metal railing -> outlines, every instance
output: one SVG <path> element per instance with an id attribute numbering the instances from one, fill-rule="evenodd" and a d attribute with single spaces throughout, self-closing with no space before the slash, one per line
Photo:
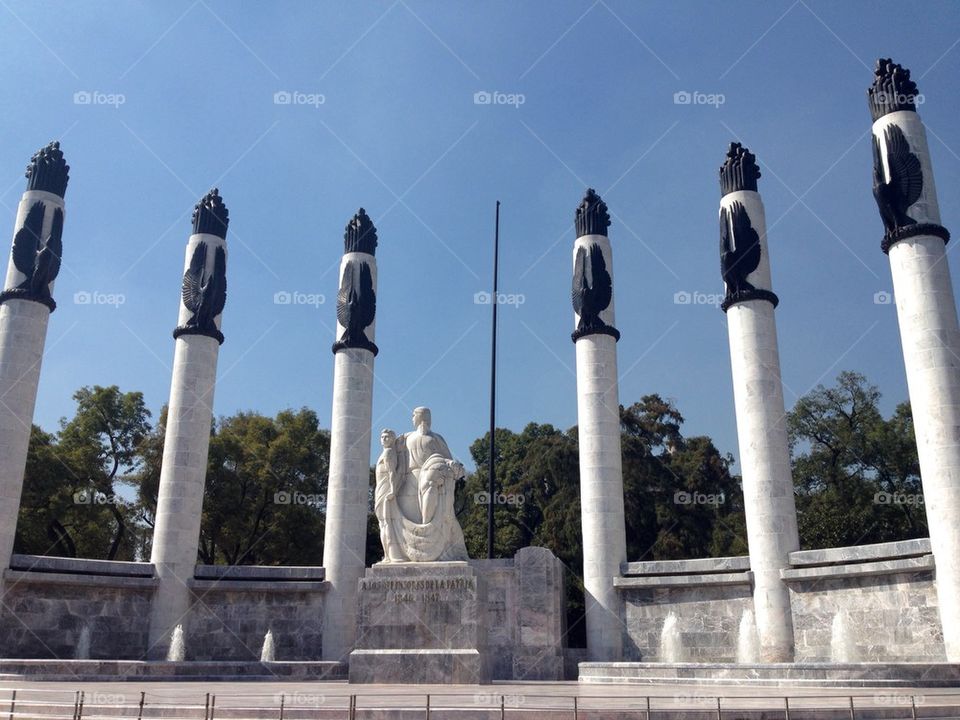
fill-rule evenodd
<path id="1" fill-rule="evenodd" d="M 529 687 L 536 692 L 455 691 L 423 694 L 414 687 L 358 692 L 343 684 L 305 683 L 302 690 L 287 690 L 270 694 L 192 693 L 189 687 L 164 692 L 90 689 L 68 691 L 27 688 L 0 688 L 0 720 L 155 720 L 305 720 L 309 718 L 340 718 L 351 720 L 379 717 L 391 712 L 391 717 L 441 719 L 468 712 L 471 718 L 583 720 L 612 716 L 662 720 L 681 715 L 687 720 L 739 720 L 745 717 L 796 720 L 813 717 L 840 720 L 945 720 L 960 719 L 960 691 L 918 694 L 880 688 L 859 694 L 778 695 L 751 695 L 742 691 L 707 694 L 692 686 L 669 694 L 603 695 L 594 687 L 577 689 L 585 694 L 544 694 L 543 687 Z"/>

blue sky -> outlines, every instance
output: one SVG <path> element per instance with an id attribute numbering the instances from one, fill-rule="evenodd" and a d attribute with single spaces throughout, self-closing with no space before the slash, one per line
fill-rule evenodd
<path id="1" fill-rule="evenodd" d="M 716 172 L 730 139 L 740 139 L 759 156 L 767 215 L 786 403 L 849 368 L 862 371 L 883 390 L 885 412 L 907 397 L 894 305 L 875 303 L 875 294 L 891 290 L 889 264 L 879 248 L 882 228 L 871 193 L 870 117 L 864 97 L 877 56 L 890 56 L 911 69 L 927 101 L 919 108 L 928 130 L 944 224 L 957 232 L 960 182 L 960 4 L 928 1 L 918 13 L 897 2 L 524 2 L 172 2 L 69 3 L 4 1 L 0 10 L 0 53 L 7 111 L 0 115 L 0 211 L 11 229 L 25 162 L 40 145 L 59 138 L 71 167 L 64 246 L 35 419 L 48 430 L 73 411 L 72 392 L 82 385 L 109 384 L 143 392 L 155 414 L 168 397 L 180 279 L 191 208 L 208 188 L 217 184 L 230 210 L 228 293 L 215 413 L 311 406 L 329 427 L 336 281 L 344 224 L 363 205 L 380 230 L 375 425 L 407 429 L 412 406 L 431 405 L 436 426 L 460 458 L 488 426 L 490 306 L 474 304 L 474 294 L 490 288 L 494 200 L 502 205 L 501 291 L 524 296 L 522 304 L 501 307 L 498 425 L 519 430 L 532 419 L 566 428 L 577 422 L 569 291 L 573 211 L 587 185 L 596 187 L 611 208 L 622 403 L 656 392 L 674 400 L 687 420 L 686 433 L 712 435 L 721 451 L 737 452 L 725 315 L 711 304 L 675 304 L 676 292 L 720 294 Z M 275 304 L 281 292 L 326 296 L 326 304 Z M 123 296 L 123 304 L 75 303 L 77 293 Z M 475 93 L 497 91 L 504 103 L 476 104 Z M 675 104 L 677 92 L 697 93 L 702 103 Z M 292 93 L 293 103 L 275 102 L 276 93 Z"/>

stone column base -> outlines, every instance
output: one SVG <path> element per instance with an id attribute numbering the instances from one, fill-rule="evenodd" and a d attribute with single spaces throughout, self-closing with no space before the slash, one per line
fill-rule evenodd
<path id="1" fill-rule="evenodd" d="M 349 659 L 349 679 L 351 683 L 454 684 L 478 684 L 491 682 L 491 664 L 486 645 L 486 588 L 482 578 L 465 562 L 378 564 L 367 570 L 360 582 L 356 646 Z"/>

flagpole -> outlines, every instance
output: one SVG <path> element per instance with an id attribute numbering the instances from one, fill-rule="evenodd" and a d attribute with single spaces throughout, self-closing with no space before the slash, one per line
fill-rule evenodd
<path id="1" fill-rule="evenodd" d="M 495 490 L 495 467 L 496 463 L 495 446 L 496 373 L 497 343 L 498 274 L 499 246 L 499 220 L 500 200 L 496 201 L 495 227 L 494 260 L 492 307 L 492 338 L 491 371 L 490 422 L 489 467 L 488 490 L 487 523 L 487 558 L 492 560 L 494 551 L 494 516 Z"/>

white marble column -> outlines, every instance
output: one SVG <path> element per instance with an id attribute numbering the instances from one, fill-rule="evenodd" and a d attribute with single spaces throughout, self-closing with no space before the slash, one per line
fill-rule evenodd
<path id="1" fill-rule="evenodd" d="M 185 256 L 184 279 L 179 306 L 178 326 L 174 332 L 175 350 L 151 558 L 160 581 L 151 608 L 148 656 L 159 659 L 166 657 L 171 632 L 179 624 L 185 624 L 191 601 L 188 583 L 193 579 L 197 558 L 219 347 L 223 340 L 220 327 L 225 291 L 226 232 L 229 220 L 227 209 L 214 189 L 202 199 L 194 211 L 193 232 L 188 241 Z"/>
<path id="2" fill-rule="evenodd" d="M 621 659 L 623 625 L 619 616 L 619 598 L 614 587 L 614 578 L 620 575 L 620 565 L 626 561 L 626 545 L 620 433 L 617 357 L 618 332 L 614 327 L 613 272 L 611 247 L 606 231 L 610 223 L 606 205 L 591 188 L 575 213 L 577 236 L 573 251 L 573 286 L 575 321 L 574 341 L 576 350 L 577 372 L 579 459 L 587 644 L 590 661 L 617 661 Z"/>
<path id="3" fill-rule="evenodd" d="M 325 597 L 323 636 L 323 660 L 346 662 L 355 642 L 359 581 L 365 573 L 366 528 L 370 509 L 370 469 L 373 369 L 377 349 L 375 343 L 375 298 L 377 279 L 375 252 L 377 241 L 376 229 L 362 208 L 348 223 L 345 233 L 345 251 L 340 265 L 336 336 L 333 351 L 335 355 L 329 470 L 324 539 L 323 562 L 330 588 Z"/>
<path id="4" fill-rule="evenodd" d="M 875 151 L 879 149 L 882 177 L 876 177 L 896 191 L 905 186 L 914 189 L 904 197 L 900 222 L 886 218 L 883 248 L 889 256 L 915 433 L 932 551 L 935 559 L 938 602 L 947 660 L 960 663 L 960 334 L 954 294 L 945 248 L 949 236 L 941 221 L 930 155 L 924 127 L 913 103 L 917 88 L 909 77 L 909 71 L 887 60 L 880 60 L 870 93 Z"/>
<path id="5" fill-rule="evenodd" d="M 53 143 L 35 154 L 27 170 L 28 184 L 19 204 L 14 229 L 14 245 L 0 298 L 0 571 L 9 566 L 13 548 L 23 481 L 49 317 L 56 305 L 51 297 L 59 263 L 65 192 L 69 168 L 65 163 L 58 143 Z M 47 265 L 39 258 L 45 247 L 54 266 Z"/>
<path id="6" fill-rule="evenodd" d="M 754 607 L 762 662 L 788 662 L 793 660 L 794 638 L 789 592 L 779 573 L 788 566 L 788 554 L 799 549 L 799 542 L 774 311 L 778 301 L 772 290 L 763 202 L 755 187 L 760 174 L 752 153 L 734 143 L 720 172 L 722 196 L 721 203 L 721 262 L 727 294 L 723 307 L 727 316 L 743 492 L 753 588 Z"/>

